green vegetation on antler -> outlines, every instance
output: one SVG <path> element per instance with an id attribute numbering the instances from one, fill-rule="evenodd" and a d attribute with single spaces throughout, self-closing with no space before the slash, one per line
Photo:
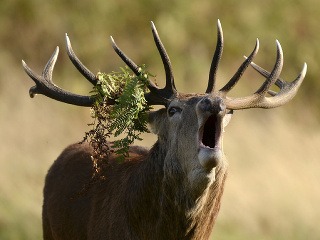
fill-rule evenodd
<path id="1" fill-rule="evenodd" d="M 101 158 L 112 151 L 119 155 L 119 159 L 122 160 L 128 155 L 129 146 L 136 140 L 142 140 L 140 136 L 142 132 L 148 132 L 147 125 L 147 111 L 151 109 L 147 104 L 144 94 L 148 89 L 148 76 L 152 76 L 145 69 L 145 65 L 140 68 L 141 75 L 135 76 L 128 67 L 120 68 L 120 72 L 104 73 L 97 73 L 98 83 L 94 88 L 92 92 L 93 96 L 96 100 L 92 110 L 92 115 L 94 122 L 92 123 L 93 129 L 86 133 L 85 140 L 89 139 L 90 144 L 94 147 L 95 153 L 94 159 Z M 121 134 L 124 134 L 124 137 L 114 141 L 112 148 L 109 147 L 108 140 L 111 136 L 117 137 Z M 115 105 L 107 105 L 107 99 L 115 99 Z"/>

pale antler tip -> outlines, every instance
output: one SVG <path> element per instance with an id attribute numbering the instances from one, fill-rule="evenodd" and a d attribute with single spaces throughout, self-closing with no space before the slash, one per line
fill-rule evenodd
<path id="1" fill-rule="evenodd" d="M 22 60 L 22 65 L 25 72 L 30 76 L 29 74 L 30 70 L 30 69 L 24 60 Z"/>
<path id="2" fill-rule="evenodd" d="M 307 64 L 308 63 L 304 62 L 302 72 L 301 70 L 301 74 L 303 75 L 303 78 L 306 74 L 307 70 Z"/>
<path id="3" fill-rule="evenodd" d="M 259 49 L 260 43 L 258 38 L 256 38 L 256 43 L 255 48 L 257 52 Z M 246 59 L 248 58 L 246 55 L 242 56 Z M 252 64 L 252 63 L 251 62 L 251 64 Z"/>
<path id="4" fill-rule="evenodd" d="M 67 44 L 70 44 L 70 40 L 68 35 L 69 34 L 65 33 L 65 37 Z"/>
<path id="5" fill-rule="evenodd" d="M 220 30 L 222 28 L 221 23 L 219 18 L 217 21 L 217 25 Z"/>
<path id="6" fill-rule="evenodd" d="M 157 34 L 157 30 L 155 25 L 153 21 L 151 21 L 151 25 L 152 31 L 153 32 Z"/>
<path id="7" fill-rule="evenodd" d="M 59 47 L 58 45 L 55 49 L 54 53 L 57 54 L 59 53 Z"/>
<path id="8" fill-rule="evenodd" d="M 260 43 L 258 38 L 256 38 L 256 41 L 255 50 L 253 51 L 258 52 L 259 51 Z"/>
<path id="9" fill-rule="evenodd" d="M 71 44 L 71 43 L 67 33 L 65 33 L 65 38 L 67 46 L 68 48 Z"/>
<path id="10" fill-rule="evenodd" d="M 111 36 L 110 35 L 110 40 L 113 48 L 116 52 L 118 48 L 116 43 L 115 42 L 114 38 Z"/>
<path id="11" fill-rule="evenodd" d="M 295 82 L 298 81 L 298 82 L 301 81 L 301 83 L 304 79 L 307 72 L 307 66 L 306 62 L 303 64 L 303 68 L 300 73 L 298 77 L 296 78 Z"/>
<path id="12" fill-rule="evenodd" d="M 256 38 L 256 45 L 260 46 L 259 45 L 260 43 L 259 38 Z"/>
<path id="13" fill-rule="evenodd" d="M 277 51 L 280 56 L 283 57 L 283 51 L 280 43 L 277 39 L 276 41 Z"/>
<path id="14" fill-rule="evenodd" d="M 276 39 L 276 42 L 277 48 L 282 49 L 280 42 Z"/>
<path id="15" fill-rule="evenodd" d="M 66 32 L 65 37 L 65 38 L 67 49 L 68 55 L 70 51 L 71 53 L 72 51 L 72 49 L 71 42 Z"/>
<path id="16" fill-rule="evenodd" d="M 303 68 L 307 69 L 307 63 L 305 61 L 304 64 Z"/>
<path id="17" fill-rule="evenodd" d="M 110 40 L 112 44 L 113 47 L 117 46 L 116 45 L 115 41 L 113 37 L 114 36 L 110 36 Z"/>
<path id="18" fill-rule="evenodd" d="M 59 52 L 59 48 L 58 45 L 55 49 L 54 53 L 52 55 L 46 65 L 44 69 L 42 74 L 44 78 L 50 81 L 52 81 L 52 75 L 53 69 L 57 60 Z"/>

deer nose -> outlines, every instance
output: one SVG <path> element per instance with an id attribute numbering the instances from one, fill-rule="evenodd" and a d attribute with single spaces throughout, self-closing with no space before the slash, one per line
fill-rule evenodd
<path id="1" fill-rule="evenodd" d="M 206 97 L 204 97 L 199 103 L 199 107 L 202 111 L 207 112 L 218 114 L 220 112 L 225 111 L 226 107 L 226 106 L 223 101 L 224 100 L 218 97 L 212 98 L 208 96 Z"/>

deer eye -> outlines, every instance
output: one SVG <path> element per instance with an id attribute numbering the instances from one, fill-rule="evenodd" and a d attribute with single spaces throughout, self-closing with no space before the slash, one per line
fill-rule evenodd
<path id="1" fill-rule="evenodd" d="M 175 113 L 179 113 L 183 110 L 181 108 L 177 107 L 170 107 L 168 111 L 169 118 L 170 117 L 172 117 Z"/>

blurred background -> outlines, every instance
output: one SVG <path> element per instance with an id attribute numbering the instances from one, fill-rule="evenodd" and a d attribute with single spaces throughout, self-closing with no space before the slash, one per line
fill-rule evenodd
<path id="1" fill-rule="evenodd" d="M 320 130 L 319 126 L 320 56 L 320 33 L 318 29 L 320 18 L 320 6 L 317 0 L 267 0 L 263 1 L 205 0 L 192 1 L 186 0 L 107 0 L 78 1 L 64 0 L 1 0 L 0 5 L 0 121 L 1 128 L 0 161 L 0 239 L 42 239 L 41 219 L 42 191 L 45 175 L 52 162 L 68 144 L 82 140 L 90 122 L 90 109 L 71 106 L 40 96 L 30 99 L 28 92 L 33 83 L 22 70 L 21 59 L 25 60 L 39 75 L 56 46 L 60 46 L 60 54 L 54 72 L 54 80 L 57 85 L 76 93 L 87 94 L 92 88 L 70 63 L 65 50 L 64 33 L 68 33 L 75 51 L 84 64 L 94 73 L 116 71 L 124 65 L 112 50 L 108 36 L 113 36 L 121 48 L 138 64 L 147 64 L 149 71 L 157 75 L 158 85 L 163 85 L 164 73 L 161 61 L 153 42 L 149 21 L 154 21 L 171 58 L 178 89 L 183 92 L 203 92 L 206 87 L 210 64 L 216 41 L 216 23 L 219 18 L 223 26 L 225 43 L 224 53 L 218 74 L 218 83 L 221 87 L 235 72 L 244 59 L 242 55 L 249 55 L 253 48 L 257 37 L 260 41 L 260 52 L 254 61 L 270 71 L 274 65 L 276 53 L 275 39 L 279 39 L 283 48 L 285 61 L 281 77 L 291 82 L 301 71 L 304 61 L 309 65 L 306 79 L 296 97 L 287 105 L 278 109 L 237 111 L 226 131 L 224 147 L 230 167 L 221 209 L 212 237 L 219 240 L 229 239 L 320 239 L 320 191 L 319 187 L 320 179 Z M 236 88 L 231 92 L 230 96 L 244 96 L 254 92 L 264 79 L 249 68 Z M 154 136 L 146 134 L 143 144 L 149 146 L 156 140 Z"/>

